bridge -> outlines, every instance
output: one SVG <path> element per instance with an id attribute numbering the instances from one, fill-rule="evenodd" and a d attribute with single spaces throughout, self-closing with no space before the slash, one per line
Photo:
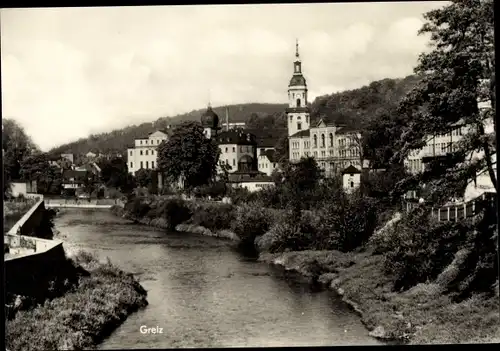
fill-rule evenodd
<path id="1" fill-rule="evenodd" d="M 123 206 L 124 204 L 122 200 L 116 199 L 101 199 L 95 200 L 81 199 L 49 199 L 45 198 L 45 208 L 79 208 L 102 209 L 108 209 L 115 205 Z"/>

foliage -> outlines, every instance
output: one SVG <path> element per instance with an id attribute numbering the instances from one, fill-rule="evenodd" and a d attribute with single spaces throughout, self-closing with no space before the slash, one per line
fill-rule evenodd
<path id="1" fill-rule="evenodd" d="M 287 133 L 280 138 L 276 144 L 275 149 L 275 157 L 278 162 L 278 164 L 282 166 L 286 165 L 289 160 L 289 139 Z"/>
<path id="2" fill-rule="evenodd" d="M 192 215 L 190 208 L 187 202 L 181 199 L 174 198 L 172 199 L 167 199 L 160 202 L 155 210 L 158 217 L 164 218 L 168 224 L 168 230 L 175 231 L 176 226 L 190 219 Z"/>
<path id="3" fill-rule="evenodd" d="M 255 203 L 245 204 L 238 206 L 236 212 L 236 218 L 231 225 L 231 229 L 241 240 L 242 246 L 247 246 L 254 247 L 254 242 L 257 236 L 262 235 L 270 229 L 274 221 L 272 213 L 268 210 Z"/>
<path id="4" fill-rule="evenodd" d="M 22 127 L 14 120 L 6 118 L 2 120 L 2 148 L 4 151 L 3 157 L 4 173 L 4 180 L 9 181 L 21 179 L 21 162 L 27 157 L 39 151 L 38 147 L 33 142 L 29 136 L 25 132 L 24 128 Z"/>
<path id="5" fill-rule="evenodd" d="M 186 122 L 177 127 L 169 140 L 161 143 L 158 147 L 158 167 L 169 179 L 174 180 L 182 179 L 185 188 L 190 190 L 197 186 L 208 184 L 215 176 L 220 151 L 214 140 L 205 137 L 203 128 L 199 123 L 191 122 Z"/>
<path id="6" fill-rule="evenodd" d="M 133 176 L 128 173 L 128 168 L 126 162 L 121 158 L 117 157 L 110 160 L 103 161 L 101 165 L 101 180 L 107 187 L 111 187 L 120 189 L 124 193 L 130 193 L 135 186 L 135 180 Z"/>
<path id="7" fill-rule="evenodd" d="M 135 171 L 135 176 L 136 184 L 141 187 L 148 187 L 152 185 L 153 181 L 153 177 L 155 174 L 154 170 L 141 168 L 136 173 Z"/>
<path id="8" fill-rule="evenodd" d="M 256 113 L 252 113 L 248 118 L 245 123 L 247 128 L 262 130 L 267 129 L 279 129 L 287 127 L 287 121 L 285 111 L 285 106 L 282 111 L 278 111 L 272 114 L 262 114 L 260 115 Z"/>
<path id="9" fill-rule="evenodd" d="M 208 205 L 201 206 L 194 212 L 191 219 L 192 223 L 197 225 L 202 226 L 213 231 L 216 231 L 224 229 L 230 229 L 232 224 L 235 220 L 236 216 L 236 210 L 232 205 L 228 204 L 206 204 Z"/>
<path id="10" fill-rule="evenodd" d="M 47 154 L 43 153 L 37 153 L 25 157 L 20 163 L 20 178 L 26 181 L 36 180 L 38 193 L 46 194 L 50 193 L 59 194 L 61 190 L 62 182 L 62 175 L 60 169 L 50 165 Z"/>
<path id="11" fill-rule="evenodd" d="M 224 196 L 227 192 L 227 187 L 225 182 L 223 181 L 216 181 L 206 185 L 200 186 L 194 189 L 194 195 L 200 197 L 205 197 L 209 196 L 213 198 L 220 198 Z"/>
<path id="12" fill-rule="evenodd" d="M 450 5 L 428 12 L 425 16 L 426 22 L 420 31 L 421 34 L 431 34 L 432 51 L 421 55 L 415 71 L 422 79 L 419 83 L 403 100 L 398 111 L 405 119 L 396 148 L 397 152 L 391 159 L 398 164 L 412 150 L 422 148 L 426 137 L 449 131 L 459 122 L 468 127 L 466 135 L 459 143 L 458 157 L 452 159 L 448 166 L 440 171 L 428 173 L 426 180 L 418 179 L 419 183 L 436 189 L 435 201 L 444 201 L 473 176 L 478 168 L 487 169 L 493 183 L 496 188 L 496 176 L 493 170 L 492 155 L 495 151 L 495 139 L 487 130 L 486 126 L 490 120 L 496 133 L 495 113 L 496 109 L 495 92 L 495 77 L 493 0 L 454 0 Z M 474 161 L 464 161 L 465 157 L 477 151 L 484 151 L 484 158 Z M 478 102 L 491 102 L 491 106 L 479 109 Z"/>
<path id="13" fill-rule="evenodd" d="M 100 264 L 95 257 L 81 259 L 83 267 L 91 273 L 80 278 L 79 286 L 72 291 L 27 311 L 19 311 L 13 320 L 6 321 L 6 348 L 13 351 L 21 350 L 25 351 L 44 349 L 48 350 L 71 349 L 88 349 L 94 347 L 113 329 L 123 322 L 129 314 L 141 307 L 147 305 L 146 292 L 134 278 L 111 264 Z"/>
<path id="14" fill-rule="evenodd" d="M 139 197 L 134 197 L 131 201 L 127 201 L 124 208 L 127 212 L 133 216 L 133 218 L 138 219 L 145 217 L 149 212 L 151 208 L 148 204 L 144 203 L 143 199 Z"/>

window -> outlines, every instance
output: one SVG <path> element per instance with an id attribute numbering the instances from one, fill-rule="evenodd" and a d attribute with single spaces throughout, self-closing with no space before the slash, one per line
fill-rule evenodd
<path id="1" fill-rule="evenodd" d="M 325 151 L 321 151 L 321 156 L 324 157 L 325 157 Z"/>
<path id="2" fill-rule="evenodd" d="M 140 167 L 142 170 L 143 166 L 143 161 L 140 161 Z"/>
<path id="3" fill-rule="evenodd" d="M 151 168 L 154 169 L 155 168 L 154 163 L 154 161 L 151 161 Z"/>
<path id="4" fill-rule="evenodd" d="M 140 145 L 142 145 L 142 140 L 140 140 Z"/>
<path id="5" fill-rule="evenodd" d="M 151 150 L 151 155 L 154 155 L 154 150 Z"/>
<path id="6" fill-rule="evenodd" d="M 146 165 L 146 169 L 150 168 L 149 167 L 149 162 L 147 161 L 145 161 Z"/>
<path id="7" fill-rule="evenodd" d="M 145 150 L 145 155 L 148 155 L 148 150 Z"/>
<path id="8" fill-rule="evenodd" d="M 297 123 L 297 129 L 300 130 L 301 130 L 301 123 Z"/>
<path id="9" fill-rule="evenodd" d="M 293 122 L 293 117 L 294 116 L 290 115 L 290 123 Z"/>
<path id="10" fill-rule="evenodd" d="M 226 147 L 225 150 L 226 154 L 228 151 L 228 147 Z"/>
<path id="11" fill-rule="evenodd" d="M 313 139 L 314 141 L 313 142 L 314 148 L 317 148 L 317 135 L 314 135 Z"/>
<path id="12" fill-rule="evenodd" d="M 236 164 L 235 159 L 233 159 L 233 166 L 237 165 Z"/>
<path id="13" fill-rule="evenodd" d="M 159 138 L 157 141 L 157 144 L 161 143 L 160 142 Z"/>
<path id="14" fill-rule="evenodd" d="M 314 151 L 314 157 L 317 157 L 317 151 Z"/>
<path id="15" fill-rule="evenodd" d="M 130 156 L 133 156 L 133 151 L 131 149 L 130 154 Z"/>
<path id="16" fill-rule="evenodd" d="M 236 148 L 234 146 L 232 149 L 233 153 L 236 152 Z"/>
<path id="17" fill-rule="evenodd" d="M 130 167 L 132 170 L 133 166 L 133 162 L 130 162 Z"/>
<path id="18" fill-rule="evenodd" d="M 351 183 L 351 188 L 355 187 L 354 186 L 354 182 L 353 181 L 349 182 Z"/>
<path id="19" fill-rule="evenodd" d="M 297 107 L 301 107 L 301 100 L 299 99 L 296 100 Z"/>
<path id="20" fill-rule="evenodd" d="M 329 138 L 330 142 L 329 143 L 330 147 L 333 147 L 333 134 L 331 133 L 329 134 Z"/>
<path id="21" fill-rule="evenodd" d="M 325 135 L 323 134 L 321 134 L 321 147 L 324 148 L 325 146 Z"/>
<path id="22" fill-rule="evenodd" d="M 143 151 L 141 149 L 140 151 L 140 155 L 143 155 Z"/>

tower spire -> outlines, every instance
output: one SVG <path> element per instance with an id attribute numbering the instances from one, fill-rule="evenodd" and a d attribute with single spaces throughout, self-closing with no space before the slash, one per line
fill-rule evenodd
<path id="1" fill-rule="evenodd" d="M 211 93 L 209 88 L 208 91 L 208 108 L 211 108 Z"/>
<path id="2" fill-rule="evenodd" d="M 296 58 L 299 58 L 299 47 L 298 38 L 296 38 Z"/>

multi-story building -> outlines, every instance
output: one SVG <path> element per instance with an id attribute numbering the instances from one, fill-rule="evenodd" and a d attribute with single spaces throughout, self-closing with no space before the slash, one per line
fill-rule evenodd
<path id="1" fill-rule="evenodd" d="M 258 170 L 270 176 L 277 167 L 278 169 L 278 162 L 276 159 L 275 150 L 271 149 L 259 148 L 258 163 Z"/>
<path id="2" fill-rule="evenodd" d="M 165 130 L 158 130 L 149 134 L 147 137 L 135 139 L 134 146 L 127 149 L 127 164 L 129 173 L 134 174 L 141 168 L 155 170 L 157 166 L 157 147 L 164 141 L 168 140 L 170 133 L 170 129 Z"/>
<path id="3" fill-rule="evenodd" d="M 286 111 L 287 116 L 289 143 L 289 157 L 291 162 L 297 162 L 304 157 L 314 157 L 327 177 L 338 173 L 350 165 L 361 168 L 362 164 L 360 149 L 360 141 L 361 137 L 359 132 L 346 126 L 337 125 L 322 119 L 311 125 L 307 96 L 307 83 L 302 73 L 302 69 L 297 42 L 296 47 L 296 58 L 294 62 L 294 72 L 288 87 L 289 106 Z"/>
<path id="4" fill-rule="evenodd" d="M 428 136 L 425 144 L 422 148 L 410 151 L 404 162 L 404 164 L 409 172 L 413 174 L 419 173 L 424 171 L 425 159 L 444 156 L 450 153 L 458 150 L 459 143 L 467 131 L 467 127 L 461 124 L 457 124 L 449 131 L 432 136 Z"/>

